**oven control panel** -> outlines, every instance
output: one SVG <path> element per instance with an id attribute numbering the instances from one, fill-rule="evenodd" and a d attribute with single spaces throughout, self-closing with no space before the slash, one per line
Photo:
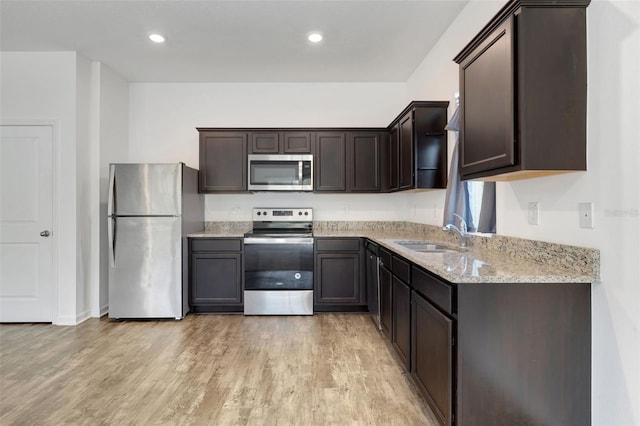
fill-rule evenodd
<path id="1" fill-rule="evenodd" d="M 312 221 L 312 208 L 253 208 L 252 221 L 268 221 L 289 222 L 308 221 Z"/>

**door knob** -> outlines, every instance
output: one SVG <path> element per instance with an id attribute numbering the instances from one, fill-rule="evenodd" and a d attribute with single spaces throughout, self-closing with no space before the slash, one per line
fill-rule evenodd
<path id="1" fill-rule="evenodd" d="M 50 236 L 50 232 L 47 230 L 40 232 L 40 236 L 44 237 L 48 237 Z"/>

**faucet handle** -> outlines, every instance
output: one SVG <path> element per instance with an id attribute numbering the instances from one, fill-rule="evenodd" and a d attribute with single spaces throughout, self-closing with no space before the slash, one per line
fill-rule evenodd
<path id="1" fill-rule="evenodd" d="M 457 214 L 458 213 L 453 213 L 453 215 L 460 219 L 461 227 L 462 232 L 466 234 L 468 231 L 467 223 L 466 222 L 461 215 Z"/>

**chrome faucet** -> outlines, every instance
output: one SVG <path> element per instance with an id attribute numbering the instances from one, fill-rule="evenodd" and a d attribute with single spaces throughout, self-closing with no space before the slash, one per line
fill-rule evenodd
<path id="1" fill-rule="evenodd" d="M 443 230 L 448 231 L 453 231 L 457 232 L 460 237 L 460 248 L 466 248 L 467 246 L 469 235 L 466 221 L 459 215 L 455 213 L 452 214 L 460 219 L 460 229 L 453 224 L 448 224 L 443 227 Z"/>

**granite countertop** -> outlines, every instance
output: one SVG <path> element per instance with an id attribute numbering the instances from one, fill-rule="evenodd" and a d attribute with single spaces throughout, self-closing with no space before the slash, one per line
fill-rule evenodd
<path id="1" fill-rule="evenodd" d="M 471 246 L 465 250 L 458 248 L 453 235 L 442 232 L 438 227 L 424 228 L 409 227 L 384 229 L 384 225 L 372 229 L 335 229 L 314 226 L 314 237 L 365 237 L 450 282 L 459 284 L 476 283 L 591 283 L 599 281 L 599 250 L 497 236 L 489 237 L 471 236 Z M 396 243 L 402 240 L 425 240 L 451 248 L 451 251 L 423 253 L 411 250 Z M 193 238 L 214 237 L 240 238 L 247 230 L 245 225 L 234 228 L 217 228 L 188 235 Z"/>
<path id="2" fill-rule="evenodd" d="M 241 231 L 227 230 L 216 230 L 214 231 L 204 231 L 197 233 L 192 233 L 188 234 L 188 238 L 243 238 L 245 231 L 239 232 Z"/>
<path id="3" fill-rule="evenodd" d="M 329 231 L 327 232 L 314 232 L 315 237 L 365 237 L 450 282 L 459 284 L 466 283 L 591 283 L 595 281 L 594 275 L 588 274 L 550 263 L 536 263 L 473 247 L 465 250 L 449 243 L 430 239 L 434 243 L 450 247 L 453 251 L 424 253 L 411 250 L 396 243 L 403 240 L 423 240 L 414 234 L 368 231 Z"/>

